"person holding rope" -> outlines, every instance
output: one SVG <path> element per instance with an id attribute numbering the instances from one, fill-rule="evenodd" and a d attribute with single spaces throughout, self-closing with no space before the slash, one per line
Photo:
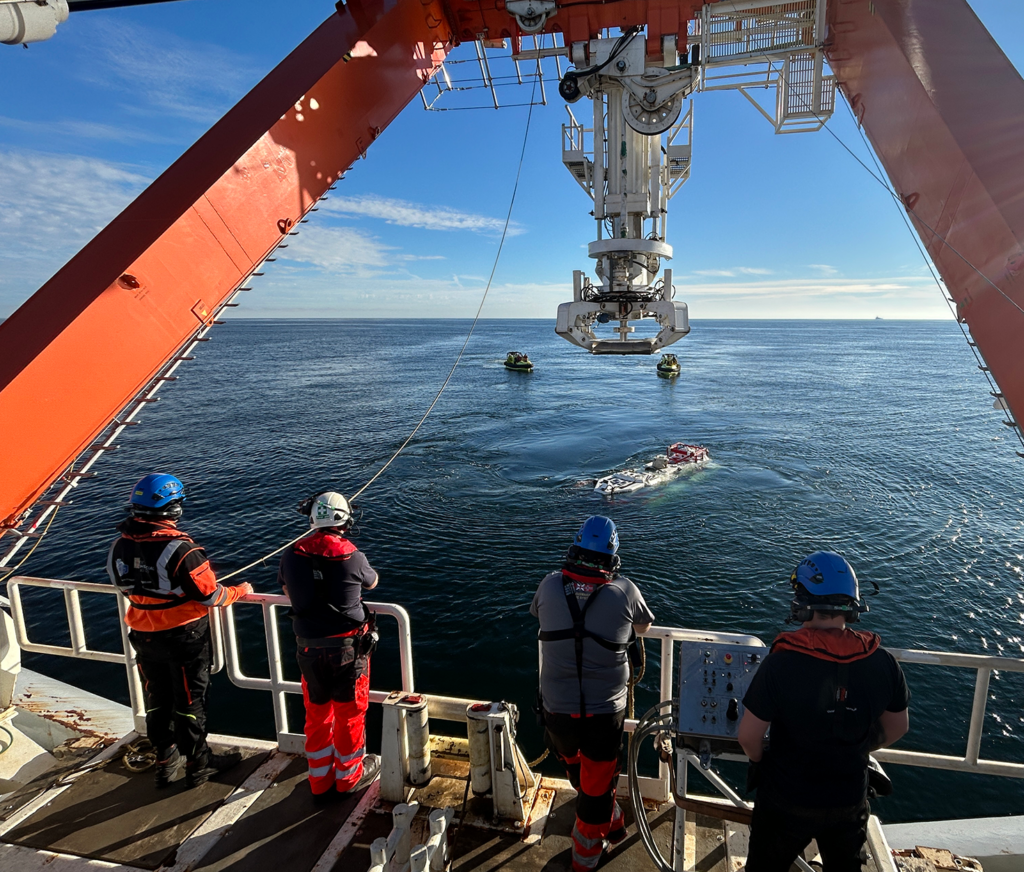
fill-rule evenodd
<path id="1" fill-rule="evenodd" d="M 111 546 L 106 567 L 112 582 L 129 601 L 125 619 L 143 683 L 147 733 L 156 753 L 156 787 L 163 788 L 185 776 L 187 789 L 199 786 L 215 774 L 236 765 L 242 758 L 237 750 L 216 754 L 207 745 L 207 700 L 213 651 L 208 609 L 227 606 L 253 591 L 248 582 L 229 587 L 219 583 L 203 548 L 177 527 L 186 495 L 182 481 L 170 474 L 146 475 L 133 487 L 129 503 L 130 517 L 119 526 L 120 536 Z"/>
<path id="2" fill-rule="evenodd" d="M 375 620 L 361 600 L 361 591 L 375 588 L 379 578 L 362 552 L 345 536 L 353 521 L 351 506 L 342 494 L 328 491 L 300 503 L 299 512 L 308 515 L 312 532 L 286 550 L 280 562 L 278 580 L 290 600 L 305 707 L 305 742 L 310 790 L 317 803 L 362 790 L 379 775 L 380 757 L 366 754 L 365 717 L 368 708 L 370 655 L 377 643 Z"/>
<path id="3" fill-rule="evenodd" d="M 751 682 L 743 700 L 745 710 L 737 738 L 758 774 L 746 869 L 750 872 L 785 872 L 813 838 L 817 842 L 825 872 L 860 872 L 864 859 L 868 820 L 869 752 L 893 744 L 909 730 L 909 690 L 898 661 L 880 645 L 879 635 L 850 628 L 868 608 L 861 605 L 857 578 L 851 565 L 840 554 L 818 551 L 805 558 L 792 573 L 793 598 L 788 622 L 802 624 L 798 630 L 779 634 Z M 764 737 L 770 726 L 770 743 L 766 751 Z"/>
<path id="4" fill-rule="evenodd" d="M 572 872 L 590 872 L 596 868 L 607 845 L 619 843 L 627 836 L 622 810 L 615 801 L 615 789 L 622 766 L 621 755 L 629 676 L 628 649 L 635 636 L 645 634 L 655 619 L 634 582 L 619 574 L 618 539 L 615 525 L 608 517 L 592 516 L 582 525 L 560 571 L 552 572 L 542 580 L 531 605 L 531 614 L 539 619 L 542 660 L 540 680 L 541 706 L 547 744 L 565 764 L 570 782 L 577 792 L 576 819 L 572 834 Z"/>

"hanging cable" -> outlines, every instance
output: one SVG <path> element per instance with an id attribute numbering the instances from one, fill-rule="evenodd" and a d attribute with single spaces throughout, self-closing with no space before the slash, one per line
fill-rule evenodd
<path id="1" fill-rule="evenodd" d="M 885 172 L 849 103 L 847 107 L 862 142 L 877 170 L 873 171 L 828 125 L 827 121 L 810 105 L 799 91 L 790 89 L 808 111 L 821 123 L 822 127 L 891 197 L 916 247 L 977 362 L 979 368 L 988 383 L 991 395 L 1001 399 L 1002 395 L 977 349 L 976 343 L 972 342 L 957 311 L 953 307 L 953 302 L 934 266 L 932 259 L 923 246 L 920 237 L 911 224 L 907 216 L 908 211 L 925 228 L 1018 311 L 1024 314 L 1024 309 L 923 219 L 885 179 Z M 1007 415 L 1007 421 L 1024 449 L 1024 435 L 1011 416 Z M 781 80 L 789 87 L 789 82 L 780 68 L 778 73 Z M 773 62 L 765 55 L 770 67 Z"/>
<path id="2" fill-rule="evenodd" d="M 954 304 L 945 288 L 941 278 L 937 273 L 931 258 L 924 248 L 918 235 L 906 215 L 906 211 L 897 204 L 896 209 L 909 233 L 929 272 L 954 318 L 990 389 L 990 394 L 995 397 L 1001 394 L 974 342 L 970 338 L 963 322 L 954 308 Z M 857 128 L 863 144 L 879 172 L 884 172 L 851 107 L 847 103 L 847 108 Z M 1013 427 L 1013 431 L 1024 449 L 1024 437 L 1019 428 Z"/>
<path id="3" fill-rule="evenodd" d="M 398 457 L 409 444 L 423 425 L 447 387 L 461 361 L 476 328 L 489 293 L 506 239 L 519 186 L 531 124 L 536 84 L 535 79 L 530 101 L 515 181 L 499 244 L 489 277 L 472 323 L 461 348 L 447 375 L 432 401 L 409 435 L 370 479 L 352 495 L 351 501 L 355 500 L 371 486 Z M 265 565 L 265 561 L 293 545 L 308 534 L 308 530 L 271 552 L 247 565 L 221 577 L 220 581 L 225 581 L 259 565 Z"/>
<path id="4" fill-rule="evenodd" d="M 939 240 L 985 282 L 998 292 L 1007 302 L 1024 315 L 1024 309 L 987 276 L 964 255 L 959 252 L 945 237 L 923 219 L 904 199 L 900 194 L 893 189 L 883 177 L 877 174 L 828 126 L 827 119 L 823 118 L 806 100 L 798 91 L 790 90 L 801 102 L 806 110 L 820 122 L 823 128 L 896 202 L 904 210 L 912 214 L 921 225 Z M 778 73 L 781 80 L 789 87 L 789 81 L 780 69 Z M 768 55 L 762 55 L 771 67 L 772 61 Z"/>

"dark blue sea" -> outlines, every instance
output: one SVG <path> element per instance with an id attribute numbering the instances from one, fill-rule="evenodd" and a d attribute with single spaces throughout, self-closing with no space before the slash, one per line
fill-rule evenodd
<path id="1" fill-rule="evenodd" d="M 363 514 L 354 538 L 381 574 L 375 599 L 403 604 L 411 612 L 417 687 L 428 692 L 515 701 L 524 713 L 520 736 L 530 758 L 543 748 L 529 712 L 536 682 L 536 626 L 526 610 L 540 577 L 557 566 L 579 524 L 590 514 L 609 514 L 619 526 L 624 571 L 638 583 L 661 625 L 748 632 L 769 640 L 785 625 L 788 573 L 810 551 L 831 548 L 849 557 L 865 587 L 881 586 L 862 625 L 881 634 L 886 645 L 1022 657 L 1024 487 L 1015 445 L 955 322 L 695 321 L 691 335 L 675 347 L 684 373 L 674 381 L 656 377 L 653 358 L 595 358 L 555 337 L 551 321 L 481 321 L 458 371 L 415 440 L 358 502 Z M 244 565 L 302 532 L 304 521 L 293 509 L 302 497 L 330 487 L 352 494 L 384 463 L 427 409 L 464 340 L 470 321 L 232 321 L 219 328 L 110 456 L 96 466 L 99 476 L 80 487 L 22 573 L 39 576 L 103 580 L 105 554 L 133 482 L 148 471 L 171 471 L 187 483 L 185 526 L 204 545 L 221 573 Z M 890 766 L 897 792 L 875 806 L 885 821 L 1024 813 L 1024 796 L 1017 781 Z M 911 731 L 900 747 L 963 755 L 975 672 L 910 666 Z M 648 460 L 674 441 L 705 443 L 714 459 L 709 467 L 654 490 L 604 500 L 591 489 L 595 477 Z M 982 756 L 1024 763 L 1022 676 L 1003 673 L 993 677 Z M 212 691 L 211 729 L 272 739 L 273 721 L 269 695 L 234 688 L 219 674 Z M 26 655 L 27 666 L 127 702 L 123 668 Z M 36 638 L 66 644 L 61 596 L 42 590 L 29 596 Z M 115 649 L 120 643 L 111 600 L 85 596 L 91 646 Z M 239 614 L 249 672 L 266 669 L 258 608 Z M 387 637 L 374 663 L 373 687 L 398 687 L 396 645 Z M 528 351 L 537 364 L 532 375 L 505 371 L 501 359 L 512 348 Z M 275 591 L 276 559 L 244 576 L 260 591 Z M 637 699 L 640 710 L 657 701 L 655 669 Z"/>

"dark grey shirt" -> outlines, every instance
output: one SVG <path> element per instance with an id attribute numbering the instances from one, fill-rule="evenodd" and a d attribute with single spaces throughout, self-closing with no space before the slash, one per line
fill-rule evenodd
<path id="1" fill-rule="evenodd" d="M 629 670 L 626 653 L 610 651 L 591 639 L 585 639 L 583 647 L 583 690 L 587 714 L 613 713 L 626 709 Z M 637 587 L 626 577 L 620 576 L 600 586 L 606 588 L 586 612 L 584 623 L 586 629 L 611 642 L 627 643 L 633 624 L 653 623 L 654 618 Z M 580 709 L 579 690 L 574 639 L 542 643 L 541 691 L 545 710 L 553 713 L 578 714 Z M 534 597 L 530 610 L 539 620 L 541 631 L 572 629 L 572 619 L 564 594 L 562 572 L 552 572 L 543 579 Z M 576 581 L 574 585 L 580 610 L 598 585 Z"/>

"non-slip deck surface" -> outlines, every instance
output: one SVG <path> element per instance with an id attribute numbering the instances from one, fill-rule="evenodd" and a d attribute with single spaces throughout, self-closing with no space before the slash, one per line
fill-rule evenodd
<path id="1" fill-rule="evenodd" d="M 308 787 L 307 764 L 304 758 L 298 756 L 232 827 L 229 831 L 194 868 L 195 872 L 308 872 L 316 863 L 358 803 L 364 791 L 328 805 L 318 806 L 314 804 Z"/>
<path id="2" fill-rule="evenodd" d="M 525 843 L 520 836 L 488 829 L 466 826 L 461 834 L 455 829 L 451 842 L 453 850 L 452 872 L 570 872 L 571 832 L 575 816 L 574 810 L 575 796 L 571 791 L 561 791 L 557 796 L 542 841 L 531 844 Z M 391 828 L 391 815 L 371 812 L 347 849 L 339 858 L 331 872 L 365 872 L 369 867 L 369 846 L 376 838 L 386 837 Z M 651 872 L 653 866 L 632 824 L 632 814 L 626 802 L 624 808 L 631 835 L 602 860 L 601 872 Z M 662 810 L 649 816 L 663 855 L 669 858 L 675 807 L 665 806 Z M 456 824 L 460 812 L 456 809 Z"/>
<path id="3" fill-rule="evenodd" d="M 183 780 L 161 791 L 154 787 L 154 772 L 131 773 L 117 761 L 80 776 L 67 790 L 5 835 L 3 840 L 15 844 L 148 869 L 155 869 L 171 860 L 180 845 L 264 759 L 265 754 L 251 754 L 235 767 L 193 790 L 185 790 Z"/>

